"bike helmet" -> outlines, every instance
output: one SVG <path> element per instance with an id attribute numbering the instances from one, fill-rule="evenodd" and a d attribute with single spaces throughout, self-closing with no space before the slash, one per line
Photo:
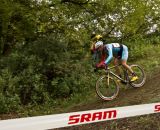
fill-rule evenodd
<path id="1" fill-rule="evenodd" d="M 97 43 L 96 41 L 95 48 L 96 49 L 97 49 L 104 44 L 103 43 L 102 41 L 98 41 Z"/>

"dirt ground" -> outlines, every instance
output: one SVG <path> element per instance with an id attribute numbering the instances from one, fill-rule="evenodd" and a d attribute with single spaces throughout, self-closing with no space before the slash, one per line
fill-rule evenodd
<path id="1" fill-rule="evenodd" d="M 134 105 L 151 103 L 160 101 L 160 74 L 155 74 L 155 75 L 151 77 L 147 77 L 147 80 L 144 86 L 141 88 L 136 89 L 131 87 L 127 88 L 124 89 L 123 87 L 121 88 L 118 96 L 115 100 L 107 102 L 101 100 L 97 98 L 97 101 L 93 103 L 87 104 L 82 106 L 82 105 L 74 107 L 70 110 L 70 112 L 77 111 L 83 111 L 97 109 L 101 109 L 113 107 L 118 107 L 123 106 Z M 95 123 L 84 125 L 70 127 L 55 129 L 53 130 L 160 130 L 160 114 L 149 114 L 151 115 L 146 115 L 137 117 L 127 118 L 102 122 L 98 123 Z"/>

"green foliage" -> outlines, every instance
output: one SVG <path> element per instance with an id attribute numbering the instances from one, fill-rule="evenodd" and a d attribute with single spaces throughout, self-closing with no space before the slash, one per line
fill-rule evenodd
<path id="1" fill-rule="evenodd" d="M 4 113 L 14 111 L 18 109 L 16 108 L 18 108 L 20 104 L 20 100 L 18 95 L 16 94 L 17 92 L 17 84 L 19 80 L 18 77 L 14 76 L 14 78 L 11 73 L 8 69 L 5 69 L 1 71 L 0 82 L 0 102 L 1 104 L 0 109 L 0 113 Z"/>
<path id="2" fill-rule="evenodd" d="M 55 36 L 48 36 L 50 37 L 40 39 L 37 41 L 20 47 L 15 51 L 8 56 L 1 59 L 1 64 L 0 85 L 1 87 L 0 92 L 4 97 L 7 96 L 14 97 L 14 96 L 18 97 L 17 103 L 21 105 L 32 105 L 36 104 L 37 105 L 45 103 L 48 101 L 60 98 L 66 98 L 76 94 L 77 93 L 82 93 L 85 91 L 90 89 L 92 83 L 90 83 L 91 70 L 87 70 L 91 67 L 87 60 L 88 59 L 84 60 L 85 53 L 83 51 L 79 51 L 79 48 L 75 47 L 74 50 L 69 48 L 71 47 L 66 45 L 65 41 L 55 40 Z M 9 102 L 11 98 L 2 98 L 5 104 L 5 100 Z M 12 103 L 8 110 L 2 112 L 10 111 L 10 107 L 12 110 Z M 72 54 L 69 52 L 72 51 Z M 16 101 L 17 97 L 15 100 Z"/>
<path id="3" fill-rule="evenodd" d="M 107 1 L 95 0 L 91 1 L 85 0 L 80 0 L 76 1 L 72 0 L 49 0 L 49 2 L 43 1 L 41 2 L 29 0 L 21 1 L 23 0 L 0 0 L 0 49 L 1 53 L 0 66 L 0 103 L 2 104 L 0 107 L 0 113 L 6 113 L 16 109 L 17 107 L 25 105 L 40 105 L 45 103 L 52 102 L 54 106 L 57 100 L 62 100 L 66 98 L 73 98 L 74 96 L 82 94 L 87 91 L 90 91 L 94 88 L 96 77 L 92 70 L 89 52 L 90 42 L 90 34 L 93 32 L 104 34 L 104 38 L 107 42 L 117 42 L 118 40 L 127 45 L 129 49 L 129 59 L 134 61 L 148 56 L 148 46 L 154 43 L 154 46 L 158 46 L 160 41 L 159 34 L 159 23 L 157 22 L 159 18 L 159 2 L 156 0 L 148 2 L 144 0 L 111 0 Z M 157 26 L 156 31 L 151 34 L 146 34 L 155 23 Z M 112 37 L 116 31 L 120 31 L 123 35 L 119 39 Z"/>
<path id="4" fill-rule="evenodd" d="M 1 93 L 0 94 L 0 105 L 1 103 L 0 108 L 0 113 L 4 113 L 13 112 L 17 111 L 20 107 L 20 100 L 18 96 L 19 95 L 6 96 Z"/>
<path id="5" fill-rule="evenodd" d="M 19 1 L 15 1 L 1 0 L 0 5 L 1 6 L 0 11 L 0 17 L 0 34 L 1 54 L 5 54 L 8 53 L 9 49 L 11 49 L 11 47 L 20 42 L 22 42 L 26 39 L 29 39 L 33 37 L 35 29 L 34 28 L 35 24 L 32 22 L 35 22 L 34 18 L 35 18 L 33 14 L 28 12 L 32 10 L 29 6 L 31 6 L 24 3 L 26 3 L 30 1 L 26 1 L 23 3 Z M 23 5 L 25 4 L 25 6 Z"/>

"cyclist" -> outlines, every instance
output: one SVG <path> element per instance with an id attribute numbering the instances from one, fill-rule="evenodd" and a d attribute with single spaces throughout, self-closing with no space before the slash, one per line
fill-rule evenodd
<path id="1" fill-rule="evenodd" d="M 128 54 L 128 50 L 127 46 L 126 46 L 122 44 L 116 43 L 112 43 L 104 45 L 102 40 L 99 40 L 103 37 L 100 35 L 94 35 L 96 36 L 91 38 L 94 40 L 94 41 L 92 45 L 91 51 L 93 52 L 91 53 L 97 54 L 95 53 L 101 52 L 101 57 L 100 62 L 96 64 L 96 68 L 103 68 L 108 65 L 111 61 L 114 56 L 114 64 L 116 65 L 120 61 L 123 66 L 132 74 L 132 77 L 130 81 L 132 82 L 137 80 L 138 78 L 131 68 L 129 67 L 131 66 L 127 65 Z M 121 77 L 119 68 L 117 66 L 116 70 L 120 77 Z"/>

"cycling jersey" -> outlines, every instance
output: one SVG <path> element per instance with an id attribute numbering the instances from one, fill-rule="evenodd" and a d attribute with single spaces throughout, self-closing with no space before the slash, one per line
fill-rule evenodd
<path id="1" fill-rule="evenodd" d="M 117 43 L 109 43 L 111 44 L 106 44 L 104 47 L 104 51 L 106 52 L 108 56 L 106 60 L 105 61 L 104 60 L 105 64 L 109 64 L 112 58 L 114 57 L 119 59 L 126 60 L 128 59 L 128 48 L 124 45 Z"/>
<path id="2" fill-rule="evenodd" d="M 94 44 L 91 49 L 93 56 L 93 58 L 97 65 L 98 62 L 98 64 L 106 62 L 105 63 L 105 64 L 109 64 L 113 57 L 123 60 L 126 60 L 127 62 L 128 56 L 128 50 L 127 46 L 123 45 L 124 44 L 114 43 L 112 43 L 104 45 L 104 49 L 103 52 L 99 52 L 96 50 Z"/>

